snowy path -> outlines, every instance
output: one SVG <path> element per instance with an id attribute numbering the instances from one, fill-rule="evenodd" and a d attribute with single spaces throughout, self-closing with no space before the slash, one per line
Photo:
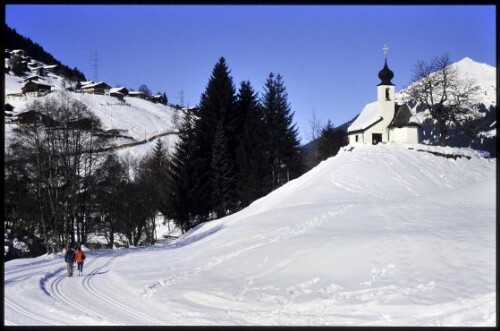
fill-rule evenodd
<path id="1" fill-rule="evenodd" d="M 104 279 L 106 274 L 113 265 L 114 260 L 121 256 L 122 252 L 108 252 L 107 254 L 89 253 L 84 266 L 84 272 L 81 277 L 77 276 L 76 263 L 73 277 L 67 276 L 65 263 L 61 258 L 57 258 L 53 261 L 48 262 L 41 268 L 37 265 L 20 266 L 5 273 L 5 285 L 24 283 L 32 283 L 34 279 L 39 279 L 39 287 L 34 290 L 42 291 L 45 295 L 43 302 L 35 301 L 27 307 L 25 302 L 27 298 L 21 297 L 19 302 L 14 298 L 5 297 L 5 325 L 65 325 L 69 324 L 78 325 L 131 325 L 135 324 L 148 325 L 162 325 L 164 322 L 145 313 L 131 308 L 129 304 L 117 299 L 112 293 L 118 289 L 114 288 L 112 283 Z M 51 317 L 50 312 L 54 311 L 57 307 L 58 314 Z M 43 273 L 42 270 L 52 269 L 54 271 Z M 17 320 L 11 320 L 9 316 L 16 316 Z M 36 293 L 32 295 L 37 298 Z"/>

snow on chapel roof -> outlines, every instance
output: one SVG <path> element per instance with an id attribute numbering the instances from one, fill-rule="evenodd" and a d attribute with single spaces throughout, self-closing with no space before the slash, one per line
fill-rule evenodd
<path id="1" fill-rule="evenodd" d="M 364 130 L 382 119 L 380 109 L 378 106 L 378 102 L 373 102 L 366 105 L 361 112 L 354 122 L 350 125 L 347 131 L 350 132 Z"/>
<path id="2" fill-rule="evenodd" d="M 398 127 L 419 126 L 418 121 L 417 123 L 416 117 L 413 111 L 409 108 L 407 104 L 402 104 L 404 105 L 396 105 L 396 111 L 395 115 L 393 119 L 389 125 L 388 128 Z"/>

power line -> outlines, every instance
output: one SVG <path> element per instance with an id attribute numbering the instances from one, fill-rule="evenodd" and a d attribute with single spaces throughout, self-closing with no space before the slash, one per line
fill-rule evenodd
<path id="1" fill-rule="evenodd" d="M 91 67 L 93 70 L 93 78 L 94 82 L 97 82 L 98 80 L 98 55 L 97 51 L 95 51 L 91 53 L 91 58 L 90 63 L 91 61 Z"/>

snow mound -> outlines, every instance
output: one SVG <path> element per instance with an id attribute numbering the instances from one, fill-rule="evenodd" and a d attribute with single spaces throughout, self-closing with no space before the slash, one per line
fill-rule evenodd
<path id="1" fill-rule="evenodd" d="M 142 296 L 167 307 L 173 300 L 187 311 L 195 305 L 201 313 L 200 323 L 217 324 L 221 322 L 257 325 L 494 325 L 495 269 L 495 161 L 474 150 L 413 145 L 380 144 L 349 146 L 336 156 L 325 161 L 308 173 L 255 202 L 243 211 L 222 219 L 203 224 L 185 234 L 162 257 L 169 263 L 159 266 L 154 265 L 155 255 L 144 261 L 144 256 L 137 257 L 147 266 L 136 272 L 122 264 L 133 276 L 120 278 L 129 287 L 133 287 Z M 363 312 L 362 319 L 357 312 Z"/>

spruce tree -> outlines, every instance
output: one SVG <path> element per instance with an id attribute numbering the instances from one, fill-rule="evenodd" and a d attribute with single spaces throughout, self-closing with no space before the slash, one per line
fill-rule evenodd
<path id="1" fill-rule="evenodd" d="M 214 180 L 212 179 L 213 175 L 212 166 L 213 146 L 218 124 L 221 123 L 224 133 L 228 140 L 228 147 L 227 156 L 230 162 L 234 163 L 234 149 L 236 144 L 234 136 L 238 129 L 236 109 L 235 105 L 236 99 L 234 85 L 224 58 L 222 56 L 214 67 L 205 91 L 202 95 L 199 106 L 198 117 L 195 127 L 195 139 L 197 147 L 194 164 L 194 175 L 197 180 L 197 183 L 194 188 L 197 198 L 197 206 L 196 215 L 200 218 L 207 218 L 214 209 L 215 203 L 212 199 L 212 191 L 219 188 L 213 187 Z"/>
<path id="2" fill-rule="evenodd" d="M 341 147 L 347 145 L 348 141 L 346 132 L 340 129 L 341 128 L 336 128 L 330 120 L 328 120 L 327 124 L 323 127 L 319 138 L 318 139 L 318 155 L 319 161 L 324 160 L 337 154 Z"/>
<path id="3" fill-rule="evenodd" d="M 258 198 L 261 197 L 270 191 L 270 185 L 265 185 L 270 183 L 268 176 L 270 169 L 264 143 L 265 130 L 262 112 L 258 99 L 257 93 L 255 93 L 249 81 L 242 81 L 240 87 L 237 98 L 237 108 L 242 117 L 241 128 L 238 135 L 238 146 L 236 152 L 236 157 L 238 168 L 238 178 L 237 185 L 238 195 L 243 208 Z"/>
<path id="4" fill-rule="evenodd" d="M 154 147 L 152 154 L 148 162 L 151 170 L 154 181 L 153 183 L 155 187 L 156 197 L 155 207 L 164 215 L 168 214 L 167 213 L 168 185 L 167 181 L 167 177 L 169 164 L 168 151 L 164 145 L 161 139 L 158 139 Z"/>
<path id="5" fill-rule="evenodd" d="M 213 190 L 212 191 L 212 201 L 215 214 L 216 217 L 223 217 L 229 212 L 235 210 L 236 206 L 236 191 L 235 189 L 236 179 L 233 162 L 229 156 L 228 141 L 225 135 L 222 121 L 219 121 L 219 124 L 217 128 L 214 142 L 212 146 L 212 173 L 211 182 Z"/>
<path id="6" fill-rule="evenodd" d="M 168 204 L 167 215 L 174 220 L 174 223 L 184 232 L 188 230 L 192 224 L 193 209 L 195 204 L 193 191 L 195 183 L 194 172 L 194 158 L 196 146 L 194 138 L 193 119 L 191 112 L 188 112 L 184 117 L 180 130 L 178 143 L 169 163 L 169 170 L 167 179 L 168 183 Z"/>
<path id="7" fill-rule="evenodd" d="M 265 85 L 262 103 L 264 115 L 264 119 L 267 130 L 266 143 L 266 149 L 269 154 L 268 160 L 271 165 L 272 179 L 273 189 L 282 185 L 290 179 L 300 176 L 303 172 L 303 164 L 300 153 L 297 127 L 293 122 L 293 114 L 288 99 L 288 95 L 281 75 L 279 74 L 275 77 L 273 73 L 270 73 Z"/>

